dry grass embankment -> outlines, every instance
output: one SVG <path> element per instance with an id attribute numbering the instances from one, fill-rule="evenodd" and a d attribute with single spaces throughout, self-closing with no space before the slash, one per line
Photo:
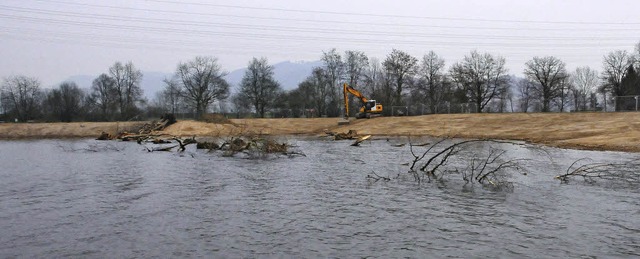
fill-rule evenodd
<path id="1" fill-rule="evenodd" d="M 71 123 L 0 123 L 0 139 L 29 139 L 74 138 L 97 138 L 103 131 L 113 135 L 119 132 L 126 131 L 134 131 L 146 122 L 73 122 Z"/>
<path id="2" fill-rule="evenodd" d="M 372 119 L 353 120 L 349 125 L 337 126 L 339 118 L 253 119 L 234 119 L 217 123 L 211 123 L 192 121 L 181 121 L 165 129 L 163 133 L 179 136 L 222 136 L 251 133 L 273 135 L 303 135 L 312 136 L 324 134 L 325 131 L 346 132 L 351 129 L 356 130 L 361 134 L 370 134 L 376 136 L 425 136 L 519 140 L 559 147 L 585 149 L 640 152 L 640 113 L 568 113 L 462 114 L 430 115 L 410 117 L 383 117 Z M 134 122 L 110 123 L 43 123 L 21 124 L 5 123 L 0 125 L 0 139 L 43 138 L 96 137 L 103 131 L 111 133 L 138 125 Z"/>
<path id="3" fill-rule="evenodd" d="M 352 120 L 349 125 L 337 126 L 338 118 L 290 119 L 251 119 L 231 120 L 232 124 L 209 124 L 191 121 L 182 121 L 165 129 L 166 133 L 180 136 L 225 135 L 241 131 L 277 135 L 315 135 L 322 134 L 326 131 L 345 132 L 351 129 L 356 130 L 361 134 L 371 134 L 375 136 L 424 136 L 519 140 L 559 147 L 584 149 L 640 152 L 640 113 L 514 113 L 512 114 L 450 114 L 407 117 L 383 117 L 367 120 Z"/>
<path id="4" fill-rule="evenodd" d="M 582 149 L 623 151 L 640 152 L 640 113 L 552 113 L 548 114 L 536 113 L 530 114 L 516 113 L 514 114 L 470 114 L 436 115 L 413 117 L 409 118 L 391 117 L 369 125 L 364 122 L 359 121 L 342 129 L 350 128 L 365 134 L 384 135 L 403 135 L 416 136 L 423 135 L 444 137 L 519 140 L 559 147 Z"/>

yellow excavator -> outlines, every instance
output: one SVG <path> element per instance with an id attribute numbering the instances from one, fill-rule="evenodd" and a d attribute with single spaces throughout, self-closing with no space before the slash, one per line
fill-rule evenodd
<path id="1" fill-rule="evenodd" d="M 348 122 L 349 112 L 349 104 L 348 95 L 351 94 L 359 98 L 362 103 L 359 113 L 356 114 L 356 118 L 368 118 L 380 116 L 382 115 L 383 108 L 382 104 L 378 103 L 374 100 L 370 100 L 365 97 L 357 90 L 351 87 L 347 83 L 343 83 L 343 90 L 345 105 L 345 118 Z"/>

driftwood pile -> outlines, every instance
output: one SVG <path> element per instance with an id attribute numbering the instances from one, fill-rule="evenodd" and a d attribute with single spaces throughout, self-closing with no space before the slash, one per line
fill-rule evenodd
<path id="1" fill-rule="evenodd" d="M 356 130 L 350 130 L 346 133 L 338 133 L 330 132 L 326 133 L 334 137 L 334 140 L 349 140 L 354 139 L 358 137 L 358 134 Z"/>
<path id="2" fill-rule="evenodd" d="M 349 131 L 345 133 L 325 132 L 328 136 L 333 136 L 335 141 L 342 140 L 357 140 L 350 146 L 359 146 L 362 142 L 371 138 L 371 135 L 359 135 L 357 131 L 355 130 L 349 130 Z"/>
<path id="3" fill-rule="evenodd" d="M 124 141 L 134 141 L 134 140 L 139 142 L 144 139 L 159 135 L 153 135 L 154 132 L 160 131 L 173 124 L 177 122 L 176 117 L 172 114 L 165 114 L 161 116 L 160 121 L 153 121 L 149 123 L 146 123 L 139 128 L 136 132 L 130 132 L 124 131 L 118 133 L 114 136 L 104 131 L 100 134 L 97 140 L 111 140 L 116 139 Z"/>
<path id="4" fill-rule="evenodd" d="M 251 157 L 262 157 L 268 154 L 279 154 L 291 156 L 296 155 L 306 156 L 303 153 L 289 150 L 291 146 L 285 143 L 280 143 L 272 139 L 259 137 L 233 137 L 220 144 L 213 142 L 198 142 L 197 149 L 206 149 L 210 151 L 223 151 L 223 156 L 232 156 L 239 153 L 245 154 Z"/>
<path id="5" fill-rule="evenodd" d="M 192 144 L 196 144 L 196 149 L 203 149 L 211 151 L 222 151 L 224 156 L 233 156 L 240 153 L 246 154 L 252 157 L 263 157 L 268 154 L 282 154 L 290 156 L 297 155 L 305 156 L 303 153 L 289 150 L 291 146 L 285 143 L 280 143 L 272 139 L 256 136 L 238 136 L 229 138 L 221 143 L 212 141 L 198 141 L 195 137 L 187 138 L 181 138 L 165 134 L 159 132 L 168 126 L 176 122 L 174 115 L 164 115 L 159 122 L 153 122 L 145 124 L 134 133 L 126 132 L 121 132 L 114 136 L 104 131 L 96 140 L 111 140 L 134 141 L 143 146 L 149 152 L 177 150 L 179 152 L 185 151 L 187 146 Z M 211 119 L 220 119 L 217 117 L 211 117 Z"/>

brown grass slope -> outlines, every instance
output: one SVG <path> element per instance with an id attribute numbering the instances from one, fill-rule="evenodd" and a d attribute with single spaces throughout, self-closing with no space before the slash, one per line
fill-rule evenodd
<path id="1" fill-rule="evenodd" d="M 114 135 L 119 132 L 126 131 L 133 131 L 137 128 L 141 127 L 145 122 L 74 122 L 70 123 L 0 123 L 0 139 L 36 139 L 59 138 L 97 138 L 103 131 Z"/>
<path id="2" fill-rule="evenodd" d="M 184 121 L 165 129 L 165 133 L 184 136 L 225 135 L 241 132 L 249 132 L 276 135 L 313 135 L 322 134 L 326 131 L 345 132 L 351 129 L 356 130 L 361 134 L 371 134 L 377 136 L 427 136 L 492 139 L 519 140 L 559 147 L 584 149 L 640 152 L 640 113 L 515 113 L 511 114 L 458 114 L 430 115 L 410 117 L 383 117 L 371 119 L 352 120 L 349 125 L 337 126 L 338 118 L 290 119 L 251 119 L 231 120 L 233 124 L 220 125 L 189 121 Z"/>
<path id="3" fill-rule="evenodd" d="M 630 112 L 628 113 L 562 113 L 462 114 L 430 115 L 410 117 L 383 117 L 371 119 L 352 120 L 349 125 L 337 126 L 339 118 L 251 119 L 233 119 L 228 123 L 211 123 L 191 121 L 181 121 L 165 129 L 163 133 L 179 136 L 224 136 L 246 134 L 287 135 L 304 135 L 311 136 L 320 135 L 327 131 L 346 132 L 351 129 L 356 130 L 361 134 L 371 134 L 375 136 L 426 136 L 518 140 L 560 147 L 586 149 L 640 152 L 640 113 Z M 30 123 L 24 124 L 4 123 L 0 124 L 0 139 L 41 138 L 96 137 L 103 131 L 112 133 L 133 128 L 142 123 L 130 122 L 111 122 L 109 123 Z"/>
<path id="4" fill-rule="evenodd" d="M 559 147 L 601 150 L 632 151 L 636 152 L 640 151 L 640 113 L 563 113 L 543 114 L 539 113 L 527 114 L 518 113 L 516 114 L 474 114 L 434 115 L 404 118 L 398 117 L 385 118 L 375 123 L 369 123 L 361 121 L 343 128 L 356 129 L 359 133 L 379 135 L 400 135 L 419 136 L 426 135 L 430 136 L 493 139 L 519 140 Z"/>

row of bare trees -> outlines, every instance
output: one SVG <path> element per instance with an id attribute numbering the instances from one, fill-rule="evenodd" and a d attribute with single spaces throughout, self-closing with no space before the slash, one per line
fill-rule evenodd
<path id="1" fill-rule="evenodd" d="M 338 94 L 340 90 L 340 82 L 346 82 L 372 99 L 376 99 L 387 107 L 400 106 L 414 107 L 413 113 L 484 112 L 520 112 L 581 111 L 607 109 L 606 105 L 612 97 L 640 95 L 640 81 L 636 71 L 640 65 L 640 42 L 636 48 L 637 54 L 621 50 L 612 51 L 603 58 L 603 69 L 601 73 L 590 67 L 579 67 L 572 71 L 568 71 L 565 62 L 555 56 L 534 57 L 526 63 L 522 79 L 509 75 L 505 65 L 505 59 L 497 55 L 472 51 L 461 60 L 449 66 L 448 71 L 444 59 L 431 50 L 419 60 L 405 52 L 395 49 L 381 62 L 374 58 L 368 58 L 362 51 L 346 51 L 343 56 L 334 49 L 322 54 L 323 66 L 316 68 L 298 88 L 288 93 L 280 107 L 298 111 L 311 111 L 316 115 L 339 116 L 341 100 Z M 620 110 L 621 102 L 616 102 L 616 110 Z M 392 111 L 388 108 L 387 115 Z"/>
<path id="2" fill-rule="evenodd" d="M 283 92 L 279 84 L 274 78 L 273 66 L 269 65 L 267 58 L 253 58 L 249 63 L 245 74 L 239 86 L 239 90 L 234 96 L 230 96 L 230 84 L 223 78 L 228 74 L 221 69 L 216 58 L 200 56 L 191 61 L 179 64 L 177 69 L 172 78 L 165 80 L 165 89 L 158 95 L 157 105 L 165 107 L 165 112 L 176 113 L 180 107 L 191 107 L 195 112 L 196 118 L 201 118 L 204 113 L 208 112 L 211 104 L 226 100 L 230 97 L 236 109 L 248 113 L 253 111 L 260 117 L 264 117 L 267 112 L 275 107 L 276 100 L 282 96 Z"/>
<path id="3" fill-rule="evenodd" d="M 189 61 L 179 63 L 173 76 L 165 80 L 165 88 L 157 97 L 155 108 L 163 112 L 175 113 L 187 106 L 194 111 L 196 118 L 209 111 L 212 104 L 230 100 L 235 111 L 255 114 L 263 118 L 269 111 L 279 117 L 322 116 L 335 117 L 343 115 L 341 83 L 347 82 L 370 98 L 384 104 L 388 116 L 394 106 L 410 107 L 412 114 L 470 112 L 494 112 L 565 111 L 569 109 L 578 111 L 595 110 L 606 104 L 610 97 L 640 95 L 640 78 L 636 72 L 640 63 L 640 42 L 635 53 L 619 50 L 613 51 L 604 57 L 601 73 L 589 67 L 580 67 L 571 72 L 567 71 L 565 63 L 555 56 L 534 57 L 525 64 L 524 79 L 508 75 L 505 58 L 494 54 L 472 51 L 463 58 L 447 67 L 444 59 L 432 50 L 419 59 L 401 50 L 393 49 L 383 61 L 368 56 L 362 51 L 347 51 L 342 54 L 335 49 L 323 52 L 321 58 L 323 65 L 315 68 L 307 78 L 291 91 L 284 91 L 274 78 L 273 69 L 266 58 L 253 58 L 235 94 L 231 96 L 230 85 L 224 78 L 226 74 L 215 57 L 201 56 Z M 107 72 L 97 76 L 89 90 L 80 89 L 72 82 L 65 82 L 55 89 L 42 91 L 38 79 L 22 76 L 4 78 L 0 94 L 2 113 L 22 121 L 37 119 L 68 121 L 81 119 L 90 120 L 131 120 L 144 113 L 145 102 L 140 84 L 143 74 L 131 63 L 116 62 Z"/>
<path id="4" fill-rule="evenodd" d="M 24 76 L 12 76 L 3 79 L 0 97 L 3 113 L 6 117 L 21 121 L 40 119 L 68 122 L 79 119 L 94 120 L 128 120 L 140 113 L 139 104 L 144 101 L 142 97 L 143 92 L 139 85 L 142 78 L 140 70 L 136 69 L 131 62 L 124 64 L 117 62 L 106 72 L 100 75 L 93 82 L 91 89 L 85 90 L 81 89 L 73 82 L 64 82 L 54 89 L 41 89 L 41 83 L 35 78 Z"/>
<path id="5" fill-rule="evenodd" d="M 142 119 L 146 119 L 145 108 L 147 102 L 143 97 L 143 91 L 140 85 L 143 75 L 131 62 L 126 63 L 116 62 L 108 71 L 95 78 L 90 89 L 81 89 L 73 82 L 64 82 L 56 88 L 43 90 L 39 81 L 35 78 L 23 76 L 13 76 L 4 79 L 0 93 L 2 112 L 5 118 L 19 121 L 42 120 L 67 122 L 77 120 L 104 121 Z M 162 96 L 168 100 L 174 110 L 170 109 L 164 112 L 174 112 L 178 104 L 186 103 L 200 115 L 206 112 L 210 104 L 216 101 L 226 99 L 229 95 L 229 85 L 223 78 L 225 74 L 214 57 L 196 57 L 195 59 L 178 65 L 174 77 L 166 80 L 167 87 Z"/>

